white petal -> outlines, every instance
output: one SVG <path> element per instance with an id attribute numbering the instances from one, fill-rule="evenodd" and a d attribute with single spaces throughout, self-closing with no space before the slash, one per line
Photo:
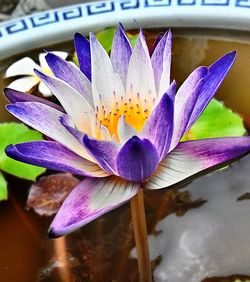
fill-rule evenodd
<path id="1" fill-rule="evenodd" d="M 25 77 L 15 80 L 8 85 L 8 87 L 16 90 L 24 92 L 28 91 L 38 83 L 38 80 L 33 76 L 27 76 L 29 77 Z"/>
<path id="2" fill-rule="evenodd" d="M 118 97 L 124 96 L 125 92 L 122 82 L 118 75 L 113 72 L 113 68 L 109 56 L 105 50 L 98 41 L 93 34 L 90 34 L 91 61 L 92 73 L 92 86 L 93 98 L 95 106 L 105 106 L 106 111 L 110 111 L 112 106 L 112 100 L 115 92 L 115 96 Z"/>
<path id="3" fill-rule="evenodd" d="M 158 189 L 168 187 L 179 184 L 179 186 L 184 184 L 183 181 L 190 181 L 190 178 L 194 179 L 202 174 L 208 173 L 208 171 L 215 170 L 224 166 L 240 158 L 249 153 L 250 147 L 250 136 L 245 136 L 243 137 L 211 138 L 209 139 L 198 140 L 183 142 L 179 143 L 175 149 L 160 163 L 157 169 L 150 178 L 148 182 L 145 183 L 145 188 L 150 189 Z"/>
<path id="4" fill-rule="evenodd" d="M 34 75 L 34 68 L 39 68 L 39 64 L 38 66 L 32 59 L 28 57 L 25 57 L 21 59 L 12 64 L 6 71 L 6 77 L 10 77 L 20 75 Z"/>
<path id="5" fill-rule="evenodd" d="M 159 189 L 169 187 L 178 183 L 179 182 L 203 169 L 201 162 L 197 159 L 188 155 L 182 153 L 174 149 L 159 165 L 157 169 L 150 178 L 148 182 L 145 182 L 145 188 L 150 189 Z"/>
<path id="6" fill-rule="evenodd" d="M 142 99 L 147 99 L 151 103 L 154 98 L 156 98 L 156 91 L 155 86 L 154 75 L 148 50 L 145 39 L 141 31 L 137 41 L 137 42 L 133 50 L 129 64 L 128 71 L 127 81 L 126 96 L 133 99 L 133 96 L 135 96 L 139 93 Z"/>
<path id="7" fill-rule="evenodd" d="M 49 67 L 46 61 L 45 57 L 47 53 L 40 53 L 39 56 L 39 62 L 42 69 L 48 69 Z M 68 55 L 68 53 L 67 52 L 57 51 L 53 51 L 50 53 L 52 53 L 62 58 L 62 59 L 66 59 Z"/>
<path id="8" fill-rule="evenodd" d="M 171 61 L 171 56 L 172 36 L 170 31 L 169 34 L 166 45 L 164 49 L 163 60 L 163 68 L 161 77 L 160 82 L 158 95 L 158 99 L 164 95 L 164 93 L 166 93 L 168 88 L 170 85 L 170 79 Z"/>
<path id="9" fill-rule="evenodd" d="M 118 135 L 121 143 L 123 143 L 125 142 L 133 136 L 134 136 L 138 135 L 137 131 L 132 127 L 125 121 L 125 117 L 123 116 L 121 116 L 118 123 Z"/>
<path id="10" fill-rule="evenodd" d="M 103 126 L 101 126 L 101 138 L 99 139 L 103 140 L 108 141 L 113 141 L 109 131 L 107 127 Z"/>
<path id="11" fill-rule="evenodd" d="M 42 82 L 40 82 L 38 88 L 41 94 L 42 92 L 43 96 L 48 97 L 52 96 L 53 95 L 48 87 Z"/>
<path id="12" fill-rule="evenodd" d="M 50 89 L 52 93 L 56 96 L 65 110 L 73 120 L 77 128 L 81 131 L 92 136 L 91 121 L 89 120 L 94 119 L 94 115 L 93 110 L 85 98 L 80 94 L 75 89 L 65 82 L 55 77 L 50 77 L 45 74 L 40 72 L 36 72 L 37 74 L 42 80 Z"/>
<path id="13" fill-rule="evenodd" d="M 125 203 L 138 193 L 140 187 L 139 183 L 126 182 L 120 178 L 112 176 L 100 179 L 86 178 L 71 192 L 63 204 L 52 223 L 49 233 L 51 237 L 56 237 L 64 235 L 75 230 L 99 217 L 104 214 L 116 208 Z"/>

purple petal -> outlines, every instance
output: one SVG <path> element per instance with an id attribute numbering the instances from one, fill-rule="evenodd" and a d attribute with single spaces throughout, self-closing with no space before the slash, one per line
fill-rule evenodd
<path id="1" fill-rule="evenodd" d="M 67 149 L 59 143 L 51 141 L 34 141 L 13 145 L 9 145 L 5 150 L 7 155 L 12 158 L 19 161 L 43 167 L 54 170 L 68 172 L 75 174 L 84 176 L 99 177 L 104 177 L 108 175 L 96 164 L 86 160 L 82 158 L 78 155 Z"/>
<path id="2" fill-rule="evenodd" d="M 63 115 L 61 116 L 60 116 L 59 120 L 64 127 L 73 135 L 80 144 L 83 144 L 83 138 L 85 135 L 86 134 L 82 132 L 75 128 L 73 121 L 72 121 L 68 115 Z"/>
<path id="3" fill-rule="evenodd" d="M 246 154 L 250 152 L 250 137 L 230 137 L 226 138 L 219 138 L 190 141 L 179 143 L 177 147 L 161 162 L 158 168 L 147 183 L 144 184 L 147 189 L 158 189 L 174 185 L 185 180 L 190 180 L 191 177 L 198 176 L 202 173 L 207 173 L 208 170 L 214 170 L 220 167 L 222 167 L 242 157 Z"/>
<path id="4" fill-rule="evenodd" d="M 143 138 L 149 139 L 155 147 L 158 152 L 160 160 L 165 157 L 169 149 L 173 132 L 174 107 L 173 102 L 170 96 L 174 96 L 176 89 L 176 83 L 173 83 L 166 94 L 162 97 L 159 103 L 155 107 L 146 122 L 142 130 L 142 134 Z"/>
<path id="5" fill-rule="evenodd" d="M 166 92 L 170 85 L 170 79 L 171 57 L 172 39 L 172 35 L 171 31 L 165 33 L 156 46 L 151 58 L 152 67 L 153 67 L 156 89 L 157 93 L 160 98 Z"/>
<path id="6" fill-rule="evenodd" d="M 170 149 L 171 150 L 176 146 L 182 137 L 185 132 L 186 128 L 195 105 L 205 78 L 207 74 L 207 67 L 199 67 L 190 74 L 189 76 L 184 82 L 178 91 L 175 97 L 174 110 L 174 130 L 172 139 Z"/>
<path id="7" fill-rule="evenodd" d="M 91 106 L 94 106 L 93 101 L 91 84 L 87 77 L 72 63 L 70 63 L 56 55 L 52 53 L 48 53 L 45 58 L 50 68 L 55 76 L 60 79 L 66 82 L 67 83 L 79 92 L 88 102 Z"/>
<path id="8" fill-rule="evenodd" d="M 40 103 L 34 102 L 26 102 L 24 103 L 19 103 L 11 104 L 6 106 L 7 110 L 13 115 L 28 125 L 39 131 L 47 136 L 52 139 L 62 144 L 71 150 L 83 157 L 89 159 L 90 157 L 87 153 L 83 147 L 62 125 L 59 120 L 62 113 L 46 105 Z"/>
<path id="9" fill-rule="evenodd" d="M 119 145 L 115 143 L 110 141 L 103 141 L 95 139 L 90 139 L 86 134 L 83 139 L 83 143 L 88 152 L 103 169 L 109 173 L 116 174 L 116 169 L 117 171 L 116 165 L 116 161 L 119 149 Z"/>
<path id="10" fill-rule="evenodd" d="M 81 71 L 85 74 L 87 78 L 91 81 L 91 61 L 90 48 L 90 44 L 88 40 L 85 37 L 78 33 L 76 33 L 74 37 L 74 41 L 75 47 L 76 52 L 80 68 Z"/>
<path id="11" fill-rule="evenodd" d="M 164 35 L 166 33 L 163 32 L 159 32 L 161 33 L 158 33 L 153 44 L 153 46 L 151 50 L 150 51 L 151 57 L 152 55 L 154 52 L 154 51 L 156 48 L 158 44 Z"/>
<path id="12" fill-rule="evenodd" d="M 143 181 L 150 177 L 150 176 L 154 171 L 158 165 L 159 161 L 158 153 L 154 146 L 149 140 L 145 139 L 142 140 L 136 136 L 134 136 L 126 142 L 119 152 L 117 159 L 117 170 L 120 176 L 127 180 L 139 182 Z"/>
<path id="13" fill-rule="evenodd" d="M 93 109 L 86 99 L 81 95 L 75 89 L 65 82 L 55 77 L 51 77 L 39 71 L 35 70 L 36 73 L 42 80 L 50 89 L 60 102 L 65 110 L 73 120 L 78 129 L 83 131 L 90 135 L 92 134 L 92 130 L 90 125 L 91 121 L 94 117 Z"/>
<path id="14" fill-rule="evenodd" d="M 211 100 L 215 94 L 217 90 L 223 81 L 226 76 L 228 72 L 231 68 L 235 60 L 236 56 L 236 52 L 235 51 L 225 55 L 219 59 L 208 68 L 208 75 L 204 82 L 204 84 L 199 95 L 199 97 L 193 111 L 186 129 L 187 132 L 189 129 L 194 123 L 203 111 L 207 105 Z"/>
<path id="15" fill-rule="evenodd" d="M 24 102 L 36 102 L 44 104 L 49 106 L 55 109 L 64 113 L 65 113 L 64 109 L 60 106 L 56 104 L 45 99 L 40 98 L 34 95 L 22 92 L 9 88 L 5 88 L 4 91 L 4 93 L 6 97 L 11 103 Z"/>
<path id="16" fill-rule="evenodd" d="M 127 76 L 128 67 L 130 58 L 132 53 L 132 48 L 123 27 L 119 24 L 116 31 L 114 38 L 110 57 L 113 67 L 114 72 L 118 74 L 120 77 L 122 81 L 124 86 L 126 86 Z"/>
<path id="17" fill-rule="evenodd" d="M 59 237 L 71 232 L 83 226 L 104 214 L 116 208 L 125 203 L 138 193 L 140 185 L 136 183 L 127 182 L 117 177 L 113 176 L 108 178 L 96 179 L 86 178 L 71 192 L 64 202 L 52 223 L 50 227 L 49 234 L 51 238 Z"/>

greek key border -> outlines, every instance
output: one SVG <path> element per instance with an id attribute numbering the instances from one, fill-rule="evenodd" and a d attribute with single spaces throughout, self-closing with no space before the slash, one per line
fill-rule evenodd
<path id="1" fill-rule="evenodd" d="M 10 36 L 28 30 L 47 25 L 51 25 L 60 22 L 66 22 L 80 18 L 84 18 L 106 13 L 110 15 L 111 14 L 120 11 L 154 8 L 176 6 L 174 7 L 189 6 L 213 6 L 218 8 L 218 6 L 227 7 L 234 7 L 244 9 L 250 9 L 250 0 L 121 0 L 119 1 L 113 1 L 97 2 L 86 4 L 81 4 L 56 10 L 48 11 L 33 15 L 3 24 L 0 28 L 0 37 Z"/>

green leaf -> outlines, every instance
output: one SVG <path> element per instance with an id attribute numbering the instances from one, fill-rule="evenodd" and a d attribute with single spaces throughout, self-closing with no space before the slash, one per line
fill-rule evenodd
<path id="1" fill-rule="evenodd" d="M 36 140 L 43 140 L 42 134 L 34 130 L 29 129 L 26 125 L 19 123 L 2 123 L 0 126 L 0 169 L 15 176 L 29 180 L 35 180 L 38 175 L 42 174 L 46 170 L 43 168 L 30 165 L 11 159 L 5 153 L 5 148 L 10 144 L 14 144 L 31 141 Z"/>
<path id="2" fill-rule="evenodd" d="M 99 41 L 107 52 L 109 53 L 111 51 L 113 39 L 115 32 L 116 28 L 115 27 L 111 27 L 111 28 L 104 29 L 103 31 L 97 33 L 96 36 Z"/>
<path id="3" fill-rule="evenodd" d="M 133 34 L 127 33 L 127 35 L 133 48 L 134 48 L 138 37 L 138 34 Z"/>
<path id="4" fill-rule="evenodd" d="M 7 183 L 3 175 L 0 172 L 0 201 L 3 200 L 7 200 L 8 193 L 7 190 Z"/>
<path id="5" fill-rule="evenodd" d="M 75 64 L 75 65 L 79 67 L 79 63 L 78 58 L 76 52 L 74 52 L 72 59 Z"/>
<path id="6" fill-rule="evenodd" d="M 243 136 L 246 132 L 244 127 L 243 120 L 239 115 L 233 112 L 225 106 L 220 102 L 215 99 L 213 99 L 196 122 L 188 132 L 183 136 L 182 141 L 202 139 L 207 138 L 211 138 L 233 136 Z"/>

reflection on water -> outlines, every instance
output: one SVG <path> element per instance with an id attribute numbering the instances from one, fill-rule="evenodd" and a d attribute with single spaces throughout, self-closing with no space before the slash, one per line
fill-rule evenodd
<path id="1" fill-rule="evenodd" d="M 175 190 L 145 191 L 145 202 L 151 247 L 151 253 L 155 268 L 154 275 L 156 281 L 181 282 L 199 282 L 207 277 L 220 276 L 229 276 L 233 274 L 250 274 L 250 238 L 249 234 L 250 226 L 249 216 L 250 212 L 250 200 L 236 201 L 238 197 L 245 193 L 250 192 L 248 174 L 249 157 L 229 170 L 221 171 L 197 181 L 183 190 Z M 21 181 L 17 182 L 10 178 L 10 198 L 8 202 L 0 202 L 0 281 L 23 282 L 42 281 L 46 282 L 91 281 L 115 281 L 119 282 L 138 281 L 137 261 L 129 256 L 134 245 L 129 205 L 125 205 L 104 216 L 62 239 L 54 241 L 47 238 L 46 233 L 52 218 L 41 217 L 25 209 L 25 203 L 30 183 Z M 233 69 L 218 93 L 218 97 L 223 99 L 227 104 L 245 115 L 250 115 L 250 82 L 249 78 L 250 68 L 249 44 L 226 42 L 191 37 L 175 39 L 173 51 L 173 76 L 179 84 L 196 67 L 203 64 L 207 65 L 226 52 L 233 50 L 238 50 L 238 59 Z M 0 122 L 10 120 L 10 115 L 3 111 L 6 101 L 0 95 Z M 7 81 L 0 80 L 0 91 Z M 60 45 L 54 49 L 61 49 Z M 175 214 L 182 215 L 177 218 Z"/>
<path id="2" fill-rule="evenodd" d="M 246 44 L 241 43 L 215 40 L 198 38 L 178 38 L 174 40 L 173 53 L 173 60 L 172 77 L 180 84 L 194 68 L 203 65 L 209 65 L 221 56 L 226 53 L 233 50 L 237 50 L 237 58 L 235 63 L 221 86 L 217 92 L 216 97 L 219 99 L 224 101 L 227 106 L 240 113 L 247 115 L 250 113 L 250 82 L 249 78 L 250 70 L 250 58 L 249 54 L 250 50 L 250 41 Z"/>
<path id="3" fill-rule="evenodd" d="M 250 161 L 249 155 L 239 163 L 233 165 L 233 168 L 219 171 L 195 181 L 184 190 L 190 193 L 193 199 L 203 199 L 208 201 L 199 208 L 190 210 L 183 217 L 178 217 L 173 214 L 165 218 L 158 223 L 156 227 L 160 232 L 158 236 L 150 236 L 150 245 L 152 258 L 162 255 L 162 259 L 161 264 L 155 269 L 154 276 L 156 282 L 168 281 L 175 282 L 199 282 L 207 277 L 224 276 L 228 276 L 234 274 L 246 274 L 250 275 L 250 238 L 249 234 L 250 228 L 250 199 L 240 201 L 236 200 L 242 195 L 250 192 L 250 177 L 249 173 Z"/>

